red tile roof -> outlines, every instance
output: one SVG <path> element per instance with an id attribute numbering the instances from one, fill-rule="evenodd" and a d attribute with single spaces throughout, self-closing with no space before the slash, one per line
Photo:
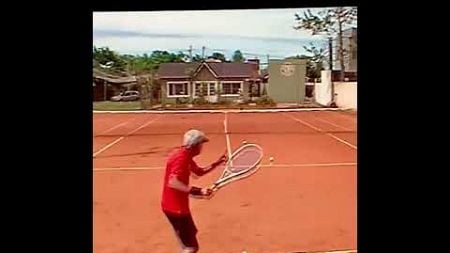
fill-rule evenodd
<path id="1" fill-rule="evenodd" d="M 207 63 L 216 74 L 220 77 L 251 77 L 252 75 L 253 69 L 251 65 L 250 64 L 242 63 Z"/>
<path id="2" fill-rule="evenodd" d="M 217 62 L 205 62 L 204 64 L 209 66 L 210 69 L 219 77 L 241 77 L 246 78 L 251 77 L 256 78 L 259 76 L 258 73 L 257 68 L 254 67 L 252 63 L 239 63 Z M 161 78 L 166 78 L 170 77 L 175 78 L 186 78 L 190 75 L 187 74 L 190 67 L 196 70 L 200 67 L 201 63 L 164 63 L 159 66 L 158 72 L 158 76 Z"/>
<path id="3" fill-rule="evenodd" d="M 194 71 L 199 67 L 200 63 L 162 63 L 159 67 L 157 74 L 160 78 L 169 77 L 182 78 L 189 77 L 189 68 L 193 69 Z"/>

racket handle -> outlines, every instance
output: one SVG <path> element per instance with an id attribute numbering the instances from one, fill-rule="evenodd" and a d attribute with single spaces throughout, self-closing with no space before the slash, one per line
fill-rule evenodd
<path id="1" fill-rule="evenodd" d="M 209 189 L 210 189 L 214 192 L 218 190 L 219 188 L 217 184 L 214 184 L 210 186 Z"/>

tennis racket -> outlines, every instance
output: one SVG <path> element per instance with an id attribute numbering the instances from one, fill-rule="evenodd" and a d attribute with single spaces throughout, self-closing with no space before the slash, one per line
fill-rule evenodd
<path id="1" fill-rule="evenodd" d="M 250 143 L 251 144 L 246 144 L 240 147 L 229 157 L 223 172 L 219 178 L 209 189 L 216 191 L 226 185 L 232 182 L 243 179 L 255 173 L 258 169 L 263 156 L 263 150 L 259 145 Z"/>

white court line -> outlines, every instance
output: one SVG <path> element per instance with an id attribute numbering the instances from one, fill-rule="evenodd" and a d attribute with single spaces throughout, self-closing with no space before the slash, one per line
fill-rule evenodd
<path id="1" fill-rule="evenodd" d="M 228 155 L 228 159 L 231 159 L 231 147 L 230 138 L 228 132 L 228 119 L 227 115 L 229 114 L 225 113 L 224 126 L 224 130 L 226 138 L 227 147 Z M 231 164 L 232 166 L 232 162 L 230 162 Z"/>
<path id="2" fill-rule="evenodd" d="M 327 253 L 357 253 L 357 250 L 355 249 L 353 250 L 342 250 L 330 251 L 325 252 Z"/>
<path id="3" fill-rule="evenodd" d="M 357 250 L 355 249 L 351 250 L 341 250 L 329 251 L 323 252 L 323 253 L 357 253 Z M 311 252 L 312 253 L 322 253 L 322 252 Z"/>
<path id="4" fill-rule="evenodd" d="M 113 111 L 103 111 L 93 110 L 93 113 L 98 114 L 116 113 L 118 114 L 123 113 L 127 114 L 134 113 L 162 114 L 179 113 L 217 113 L 234 112 L 238 113 L 267 112 L 284 112 L 307 111 L 346 111 L 352 108 L 277 108 L 275 109 L 242 109 L 244 110 L 236 109 L 219 109 L 213 110 L 215 109 L 209 110 L 177 110 L 157 111 L 145 110 Z"/>
<path id="5" fill-rule="evenodd" d="M 325 134 L 327 135 L 349 146 L 356 150 L 357 150 L 357 146 L 354 145 L 342 139 L 339 139 L 341 138 L 335 136 L 335 135 L 328 133 Z"/>
<path id="6" fill-rule="evenodd" d="M 96 136 L 105 134 L 113 130 L 118 128 L 119 127 L 127 124 L 131 122 L 133 120 L 128 121 L 130 120 L 126 120 L 126 121 L 120 124 L 114 126 L 96 135 Z"/>
<path id="7" fill-rule="evenodd" d="M 319 132 L 323 133 L 328 136 L 329 136 L 334 139 L 356 150 L 357 150 L 357 147 L 354 145 L 340 138 L 339 138 L 332 134 L 328 133 L 327 133 L 321 129 L 310 124 L 291 115 L 287 114 L 281 114 L 303 124 Z"/>
<path id="8" fill-rule="evenodd" d="M 284 167 L 288 168 L 303 167 L 326 167 L 347 166 L 355 166 L 358 164 L 355 162 L 348 162 L 344 163 L 322 163 L 300 164 L 264 164 L 260 165 L 260 167 L 271 168 L 280 168 Z M 93 170 L 94 172 L 109 171 L 137 171 L 158 170 L 162 170 L 166 168 L 163 166 L 155 166 L 153 167 L 114 167 L 94 168 Z"/>
<path id="9" fill-rule="evenodd" d="M 353 250 L 340 250 L 324 251 L 294 251 L 288 253 L 357 253 L 357 250 L 355 249 L 351 249 Z"/>
<path id="10" fill-rule="evenodd" d="M 98 155 L 111 147 L 122 140 L 126 137 L 130 135 L 147 126 L 152 123 L 159 118 L 154 118 L 152 119 L 146 123 L 142 125 L 136 129 L 120 137 L 104 147 L 93 154 L 94 159 L 97 155 Z"/>
<path id="11" fill-rule="evenodd" d="M 108 144 L 93 154 L 94 159 L 98 154 L 99 154 L 108 149 L 112 146 L 119 142 L 120 141 L 124 139 L 124 136 L 122 136 L 112 142 Z"/>
<path id="12" fill-rule="evenodd" d="M 337 115 L 342 119 L 349 120 L 353 123 L 357 123 L 357 118 L 352 115 L 348 114 L 338 113 L 331 112 L 333 111 L 328 112 L 324 111 L 326 112 L 322 112 L 326 114 L 332 113 L 333 115 Z"/>
<path id="13" fill-rule="evenodd" d="M 320 117 L 315 117 L 317 118 L 313 118 L 318 120 L 324 122 L 331 125 L 342 129 L 348 131 L 352 131 L 352 130 L 346 127 L 344 127 L 340 125 L 339 125 L 327 120 L 319 118 Z"/>
<path id="14" fill-rule="evenodd" d="M 119 127 L 130 123 L 138 119 L 138 116 L 134 116 L 133 118 L 125 120 L 123 123 L 119 124 L 108 129 L 104 131 L 97 135 L 102 135 L 107 133 Z"/>

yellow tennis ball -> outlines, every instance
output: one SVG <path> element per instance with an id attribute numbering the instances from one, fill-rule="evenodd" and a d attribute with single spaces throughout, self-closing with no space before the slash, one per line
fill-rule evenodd
<path id="1" fill-rule="evenodd" d="M 270 162 L 273 162 L 274 160 L 273 156 L 272 158 L 271 156 L 269 159 Z"/>
<path id="2" fill-rule="evenodd" d="M 242 140 L 242 144 L 245 144 L 243 145 L 247 144 L 247 142 L 245 139 L 243 142 Z"/>

